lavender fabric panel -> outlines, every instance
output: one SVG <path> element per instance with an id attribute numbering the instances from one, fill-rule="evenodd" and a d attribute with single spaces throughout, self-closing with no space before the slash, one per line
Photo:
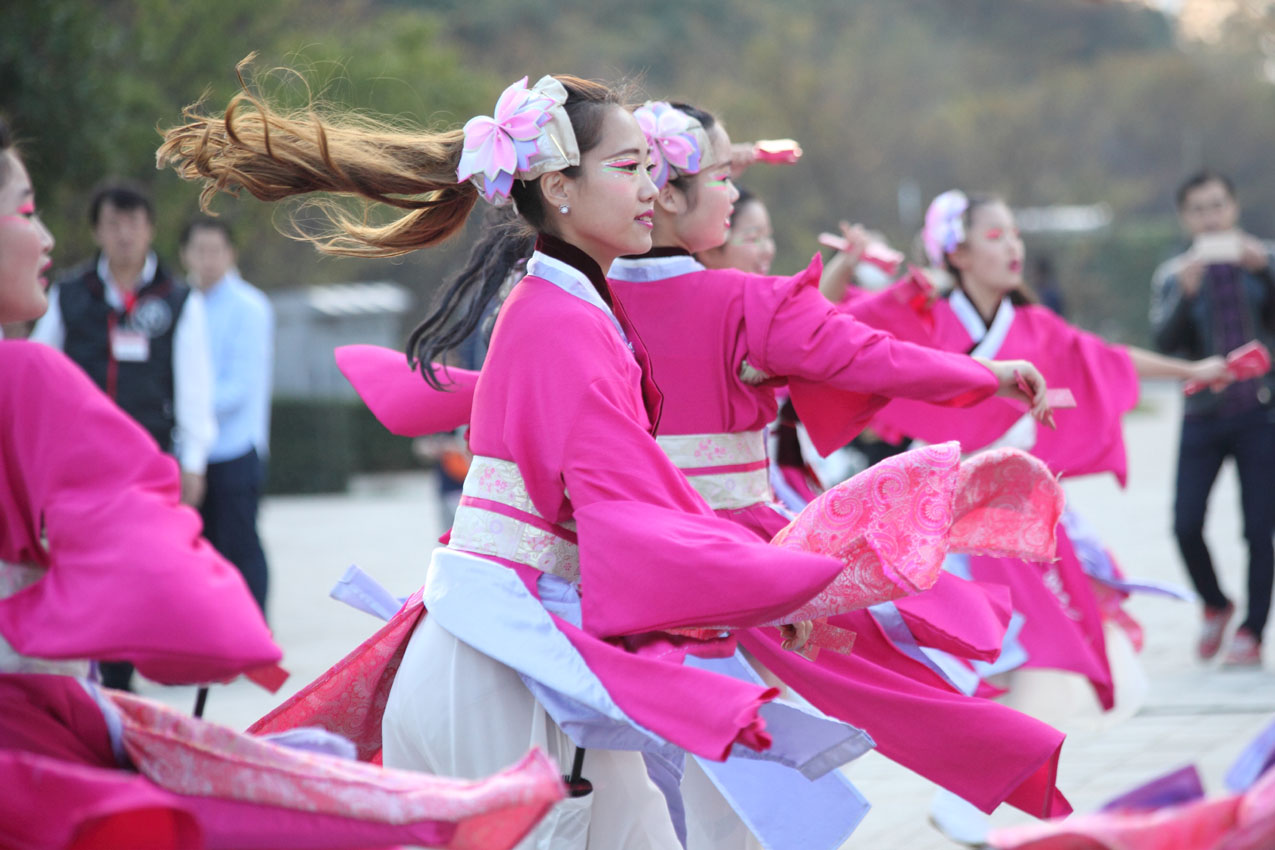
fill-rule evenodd
<path id="1" fill-rule="evenodd" d="M 1060 519 L 1086 574 L 1103 584 L 1126 593 L 1141 592 L 1151 593 L 1185 601 L 1194 601 L 1198 598 L 1192 591 L 1175 584 L 1150 580 L 1129 579 L 1118 576 L 1115 566 L 1093 527 L 1068 506 Z"/>
<path id="2" fill-rule="evenodd" d="M 1238 793 L 1248 790 L 1275 762 L 1275 721 L 1271 721 L 1243 751 L 1226 774 L 1224 781 L 1226 786 L 1230 791 Z"/>
<path id="3" fill-rule="evenodd" d="M 835 850 L 846 841 L 869 811 L 870 804 L 847 778 L 838 771 L 832 771 L 814 782 L 774 762 L 734 759 L 721 763 L 696 758 L 717 788 L 767 850 Z"/>
<path id="4" fill-rule="evenodd" d="M 1199 773 L 1194 765 L 1189 765 L 1166 774 L 1127 792 L 1103 805 L 1099 810 L 1103 812 L 1134 811 L 1149 811 L 1202 799 L 1205 793 Z"/>
<path id="5" fill-rule="evenodd" d="M 397 598 L 373 578 L 355 565 L 351 565 L 329 592 L 331 598 L 345 603 L 359 610 L 386 621 L 390 620 L 400 609 L 405 600 Z"/>

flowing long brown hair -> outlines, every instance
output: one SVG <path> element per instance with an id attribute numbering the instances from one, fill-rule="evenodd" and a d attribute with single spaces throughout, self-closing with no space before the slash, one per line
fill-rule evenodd
<path id="1" fill-rule="evenodd" d="M 291 236 L 310 242 L 325 253 L 362 257 L 393 257 L 442 242 L 462 229 L 480 194 L 472 182 L 457 183 L 456 174 L 463 148 L 462 130 L 435 131 L 310 100 L 306 107 L 289 109 L 274 104 L 244 81 L 244 68 L 254 57 L 250 56 L 237 66 L 241 88 L 220 115 L 209 113 L 200 102 L 183 110 L 184 124 L 164 131 L 156 167 L 171 165 L 182 178 L 202 182 L 201 205 L 204 210 L 219 191 L 233 195 L 245 190 L 260 200 L 273 202 L 299 196 L 319 195 L 310 201 L 325 215 L 327 225 L 319 230 L 294 224 Z M 433 386 L 439 384 L 430 363 L 472 333 L 495 290 L 479 285 L 473 275 L 462 275 L 445 285 L 436 308 L 412 333 L 407 356 Z M 623 104 L 623 94 L 603 84 L 567 75 L 554 75 L 567 91 L 566 109 L 581 155 L 599 145 L 606 111 Z M 538 232 L 553 232 L 537 180 L 515 182 L 510 192 L 520 216 Z M 365 209 L 355 214 L 332 197 L 362 199 Z M 563 171 L 569 177 L 580 176 L 579 165 Z"/>

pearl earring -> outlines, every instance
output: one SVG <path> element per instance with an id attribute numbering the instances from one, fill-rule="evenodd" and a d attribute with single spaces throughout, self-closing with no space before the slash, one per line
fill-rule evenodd
<path id="1" fill-rule="evenodd" d="M 565 215 L 569 213 L 570 209 L 569 204 L 563 203 L 565 204 L 560 205 L 558 209 L 561 214 Z"/>

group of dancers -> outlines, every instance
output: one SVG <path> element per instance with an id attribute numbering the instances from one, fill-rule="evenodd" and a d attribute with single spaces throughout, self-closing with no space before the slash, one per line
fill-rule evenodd
<path id="1" fill-rule="evenodd" d="M 929 263 L 955 281 L 945 296 L 918 270 L 883 291 L 825 298 L 819 258 L 793 277 L 767 275 L 774 251 L 764 204 L 734 186 L 740 163 L 722 119 L 694 106 L 653 100 L 633 109 L 615 89 L 572 76 L 512 83 L 489 115 L 442 133 L 314 106 L 290 112 L 246 88 L 218 115 L 193 108 L 165 135 L 158 161 L 204 186 L 203 200 L 244 190 L 267 202 L 312 195 L 362 202 L 363 211 L 328 202 L 329 230 L 306 235 L 326 253 L 384 258 L 430 247 L 458 233 L 481 200 L 501 209 L 463 271 L 447 284 L 402 353 L 360 345 L 338 351 L 338 363 L 375 414 L 394 432 L 418 436 L 465 426 L 472 459 L 446 545 L 431 552 L 421 588 L 336 666 L 239 735 L 93 684 L 86 659 L 128 660 L 159 682 L 268 681 L 280 656 L 243 581 L 200 538 L 196 515 L 178 504 L 177 469 L 60 354 L 23 341 L 2 343 L 4 526 L 0 633 L 11 646 L 0 669 L 0 774 L 24 793 L 0 800 L 0 842 L 33 847 L 366 847 L 405 843 L 462 848 L 838 848 L 862 819 L 867 804 L 838 768 L 873 748 L 983 813 L 1006 802 L 1040 819 L 1071 812 L 1055 781 L 1064 734 L 1026 711 L 1027 671 L 1062 671 L 1087 683 L 1102 710 L 1121 699 L 1108 644 L 1141 636 L 1120 604 L 1132 586 L 1062 500 L 1057 476 L 1126 472 L 1120 417 L 1136 403 L 1139 377 L 1168 376 L 1223 386 L 1230 375 L 1221 357 L 1189 362 L 1107 343 L 1035 306 L 1022 286 L 1023 245 L 1005 201 L 949 191 L 932 203 L 923 232 Z M 34 212 L 32 187 L 15 148 L 0 137 L 0 322 L 31 320 L 44 309 L 41 281 L 53 244 Z M 924 441 L 833 487 L 773 472 L 767 431 L 783 404 L 820 453 L 842 447 L 866 427 Z M 475 371 L 445 365 L 450 350 L 481 334 L 486 357 Z"/>

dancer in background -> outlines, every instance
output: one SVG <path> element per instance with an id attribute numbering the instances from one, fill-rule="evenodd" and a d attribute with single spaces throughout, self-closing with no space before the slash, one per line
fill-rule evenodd
<path id="1" fill-rule="evenodd" d="M 936 198 L 927 211 L 924 240 L 931 265 L 945 269 L 956 281 L 948 298 L 936 298 L 927 280 L 913 274 L 886 292 L 854 302 L 847 309 L 862 320 L 907 339 L 948 351 L 968 351 L 976 355 L 1032 357 L 1053 386 L 1070 391 L 1075 408 L 1056 410 L 1057 430 L 1039 429 L 1020 407 L 995 398 L 961 411 L 904 401 L 893 402 L 877 414 L 878 424 L 924 441 L 958 439 L 966 452 L 1009 443 L 1031 452 L 1062 476 L 1112 472 L 1123 486 L 1127 468 L 1120 418 L 1137 403 L 1139 377 L 1194 379 L 1219 386 L 1230 378 L 1221 357 L 1190 362 L 1131 347 L 1113 345 L 1069 324 L 1048 309 L 1034 304 L 1023 285 L 1024 249 L 1010 209 L 1000 198 L 951 191 Z M 1136 710 L 1143 679 L 1132 654 L 1141 642 L 1140 627 L 1119 607 L 1130 588 L 1104 547 L 1075 513 L 1069 510 L 1060 524 L 1058 559 L 1050 564 L 978 556 L 954 559 L 953 568 L 969 577 L 1010 587 L 1015 609 L 1024 621 L 1016 640 L 1026 656 L 1021 668 L 996 679 L 996 686 L 1008 686 L 1007 703 L 1059 723 L 1099 709 L 1109 711 L 1124 701 L 1121 714 Z M 842 438 L 832 430 L 811 436 L 832 446 Z M 1113 676 L 1113 658 L 1128 676 Z M 952 813 L 935 810 L 936 818 L 947 819 Z M 1092 696 L 1081 685 L 1087 679 Z"/>
<path id="2" fill-rule="evenodd" d="M 1124 485 L 1127 465 L 1120 418 L 1136 404 L 1140 377 L 1164 377 L 1218 384 L 1230 380 L 1224 361 L 1217 357 L 1191 362 L 1132 347 L 1112 345 L 1067 323 L 1051 311 L 1034 304 L 1023 284 L 1024 249 L 1009 207 L 1000 198 L 951 191 L 936 198 L 927 212 L 924 236 L 931 264 L 946 269 L 957 282 L 949 297 L 926 301 L 925 282 L 913 275 L 886 292 L 856 302 L 848 308 L 855 316 L 901 337 L 948 351 L 969 351 L 978 356 L 1029 356 L 1039 362 L 1051 385 L 1071 391 L 1075 407 L 1056 411 L 1057 430 L 1042 430 L 1014 404 L 995 399 L 958 411 L 904 401 L 891 402 L 876 417 L 884 426 L 925 441 L 957 439 L 968 452 L 1006 441 L 1038 456 L 1060 475 L 1072 476 L 1110 472 Z M 1015 603 L 1028 617 L 1020 638 L 1031 657 L 1025 666 L 1067 670 L 1088 677 L 1103 708 L 1111 709 L 1115 700 L 1102 629 L 1102 605 L 1065 534 L 1057 564 L 1024 569 L 1022 565 L 981 558 L 971 559 L 974 576 L 1004 582 L 1014 588 Z M 835 433 L 811 434 L 818 440 L 836 441 Z M 1108 564 L 1100 577 L 1118 583 Z"/>

